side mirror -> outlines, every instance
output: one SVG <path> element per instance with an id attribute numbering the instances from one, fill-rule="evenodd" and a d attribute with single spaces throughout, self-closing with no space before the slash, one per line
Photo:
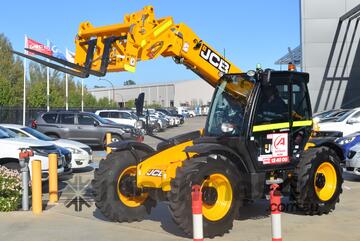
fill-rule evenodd
<path id="1" fill-rule="evenodd" d="M 95 127 L 99 126 L 99 122 L 95 120 L 93 124 Z"/>
<path id="2" fill-rule="evenodd" d="M 347 124 L 355 124 L 360 123 L 359 119 L 357 118 L 350 118 L 347 122 Z"/>
<path id="3" fill-rule="evenodd" d="M 234 131 L 234 129 L 235 129 L 233 124 L 227 123 L 222 123 L 221 128 L 222 132 L 225 133 L 229 133 Z"/>
<path id="4" fill-rule="evenodd" d="M 143 114 L 144 103 L 145 93 L 140 93 L 138 97 L 138 98 L 135 99 L 136 112 L 137 116 L 139 116 Z"/>

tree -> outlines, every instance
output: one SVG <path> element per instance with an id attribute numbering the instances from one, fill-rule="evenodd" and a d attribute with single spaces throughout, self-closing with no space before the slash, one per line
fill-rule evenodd
<path id="1" fill-rule="evenodd" d="M 124 86 L 132 85 L 136 85 L 136 82 L 132 80 L 128 80 L 124 82 Z"/>
<path id="2" fill-rule="evenodd" d="M 22 101 L 22 96 L 23 92 L 22 88 L 23 86 L 22 81 L 23 83 L 23 65 L 19 58 L 14 58 L 12 51 L 12 46 L 10 42 L 4 34 L 0 34 L 0 66 L 1 94 L 1 98 L 0 102 L 2 105 L 9 106 L 20 105 Z M 11 98 L 6 97 L 11 95 Z"/>

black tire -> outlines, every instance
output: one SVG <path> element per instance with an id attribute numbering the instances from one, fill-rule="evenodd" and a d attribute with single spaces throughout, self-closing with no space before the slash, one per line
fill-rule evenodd
<path id="1" fill-rule="evenodd" d="M 118 195 L 118 187 L 117 182 L 122 172 L 130 166 L 137 166 L 137 161 L 133 154 L 127 150 L 116 152 L 109 154 L 106 159 L 100 160 L 99 168 L 95 170 L 94 177 L 92 184 L 96 207 L 99 208 L 103 215 L 112 221 L 123 222 L 131 222 L 143 220 L 150 212 L 152 207 L 156 206 L 156 202 L 148 196 L 146 200 L 136 207 L 129 207 L 123 203 Z M 148 154 L 138 150 L 137 154 L 140 158 Z"/>
<path id="2" fill-rule="evenodd" d="M 20 171 L 21 168 L 19 162 L 11 161 L 7 162 L 6 162 L 2 164 L 1 165 L 5 166 L 7 169 Z"/>
<path id="3" fill-rule="evenodd" d="M 161 131 L 161 127 L 159 123 L 155 123 L 155 126 L 153 130 L 154 133 L 157 133 Z"/>
<path id="4" fill-rule="evenodd" d="M 342 173 L 342 169 L 340 165 L 340 160 L 337 154 L 332 150 L 326 147 L 321 147 L 317 148 L 310 148 L 304 153 L 298 165 L 295 170 L 295 174 L 292 183 L 292 196 L 296 203 L 297 207 L 307 215 L 318 215 L 327 214 L 335 209 L 335 205 L 339 202 L 342 191 L 342 186 L 343 180 Z M 316 188 L 318 175 L 317 176 L 316 172 L 322 163 L 329 163 L 334 169 L 336 173 L 336 188 L 330 199 L 326 200 L 321 200 L 316 192 Z"/>
<path id="5" fill-rule="evenodd" d="M 112 134 L 111 136 L 111 140 L 112 144 L 114 142 L 122 141 L 123 140 L 121 136 L 117 134 Z M 106 135 L 103 141 L 103 148 L 106 149 L 107 144 Z"/>
<path id="6" fill-rule="evenodd" d="M 232 190 L 232 195 L 230 207 L 226 213 L 221 219 L 212 221 L 207 219 L 205 215 L 203 217 L 204 237 L 212 238 L 216 236 L 221 236 L 228 232 L 232 229 L 234 219 L 238 217 L 239 208 L 243 199 L 243 187 L 240 181 L 242 177 L 237 167 L 230 160 L 216 159 L 208 157 L 197 157 L 184 161 L 183 166 L 178 168 L 176 172 L 176 177 L 171 182 L 171 190 L 168 194 L 170 212 L 175 223 L 188 235 L 192 235 L 193 231 L 192 220 L 191 186 L 196 184 L 201 185 L 207 177 L 209 177 L 213 174 L 222 174 L 229 180 Z M 204 202 L 204 194 L 203 196 L 203 204 Z"/>
<path id="7" fill-rule="evenodd" d="M 111 136 L 112 140 L 112 142 L 117 142 L 122 141 L 122 139 L 120 135 L 116 134 L 112 134 L 112 138 Z"/>

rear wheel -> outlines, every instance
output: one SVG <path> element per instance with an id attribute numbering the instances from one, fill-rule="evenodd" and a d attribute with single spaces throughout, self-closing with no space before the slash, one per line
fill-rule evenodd
<path id="1" fill-rule="evenodd" d="M 142 221 L 150 212 L 152 207 L 156 206 L 156 202 L 150 198 L 148 194 L 137 188 L 136 183 L 136 168 L 137 164 L 136 159 L 130 151 L 126 150 L 125 151 L 115 152 L 108 155 L 106 159 L 101 160 L 99 168 L 95 170 L 94 179 L 92 182 L 94 193 L 96 207 L 100 209 L 103 214 L 112 221 L 124 222 Z M 140 158 L 146 155 L 147 153 L 137 150 L 137 154 Z"/>
<path id="2" fill-rule="evenodd" d="M 230 161 L 226 159 L 215 159 L 208 157 L 199 157 L 184 161 L 183 166 L 177 169 L 176 176 L 171 182 L 171 190 L 168 195 L 169 203 L 169 207 L 174 221 L 189 235 L 193 234 L 192 217 L 191 187 L 196 184 L 201 186 L 203 206 L 202 209 L 203 214 L 204 236 L 212 238 L 216 236 L 220 236 L 232 229 L 233 221 L 237 216 L 243 195 L 243 191 L 240 181 L 242 177 L 236 166 Z"/>
<path id="3" fill-rule="evenodd" d="M 306 151 L 296 169 L 294 179 L 292 185 L 293 196 L 299 208 L 303 210 L 307 214 L 313 215 L 317 214 L 318 215 L 327 214 L 335 209 L 335 204 L 340 201 L 339 197 L 342 192 L 342 185 L 343 181 L 342 174 L 342 169 L 340 166 L 340 160 L 334 151 L 326 147 L 321 147 L 319 148 L 312 148 Z"/>

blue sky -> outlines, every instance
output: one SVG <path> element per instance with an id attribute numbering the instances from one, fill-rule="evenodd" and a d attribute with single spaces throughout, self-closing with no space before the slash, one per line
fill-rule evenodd
<path id="1" fill-rule="evenodd" d="M 173 16 L 176 23 L 184 22 L 193 29 L 196 34 L 215 49 L 222 53 L 224 48 L 226 49 L 226 57 L 233 63 L 243 70 L 254 69 L 257 63 L 261 63 L 263 67 L 279 68 L 272 63 L 287 52 L 288 47 L 295 48 L 300 42 L 300 33 L 299 0 L 254 0 L 250 1 L 240 0 L 202 1 L 184 0 L 180 1 L 160 0 L 149 1 L 141 0 L 134 1 L 108 0 L 72 0 L 52 1 L 48 0 L 16 1 L 3 1 L 1 8 L 3 10 L 0 16 L 0 29 L 10 40 L 15 50 L 22 50 L 24 45 L 24 34 L 35 40 L 45 43 L 47 39 L 51 40 L 61 49 L 74 49 L 73 41 L 80 22 L 89 21 L 95 26 L 107 25 L 122 22 L 124 14 L 136 11 L 147 5 L 154 5 L 156 17 Z M 156 82 L 164 82 L 200 78 L 180 65 L 176 65 L 171 58 L 161 58 L 156 60 L 139 63 L 135 73 L 119 73 L 109 74 L 105 77 L 110 80 L 116 85 L 122 85 L 125 80 L 132 79 L 138 84 Z M 96 78 L 91 77 L 84 82 L 90 88 L 96 85 L 109 85 L 104 81 L 100 81 Z"/>

